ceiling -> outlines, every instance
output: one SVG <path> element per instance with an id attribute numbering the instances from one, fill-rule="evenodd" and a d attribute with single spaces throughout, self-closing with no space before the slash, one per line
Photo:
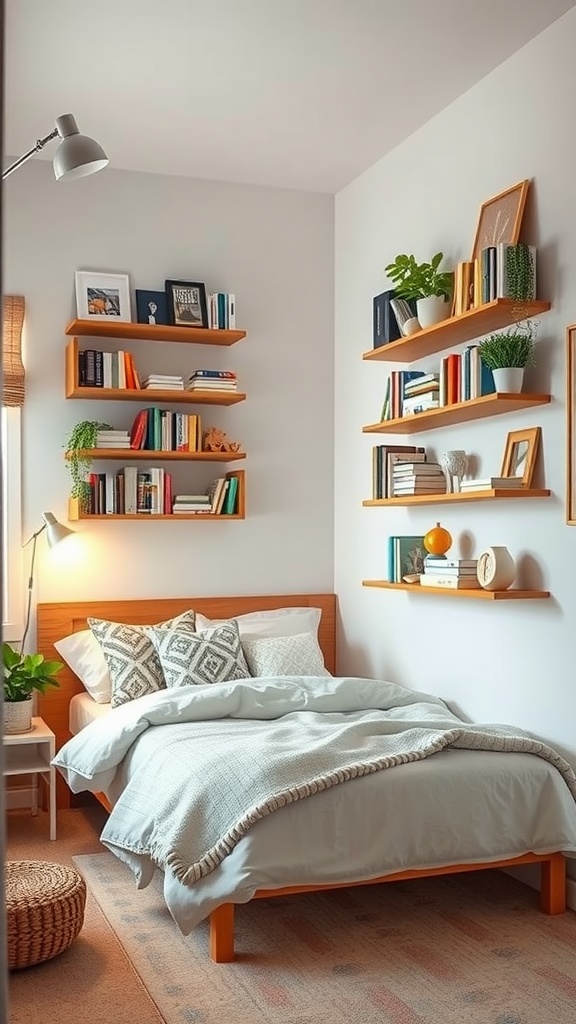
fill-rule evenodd
<path id="1" fill-rule="evenodd" d="M 94 137 L 104 146 L 115 168 L 334 193 L 339 190 L 572 7 L 575 0 L 365 0 L 6 0 L 5 153 L 15 158 L 53 128 L 55 116 L 72 111 L 82 132 Z M 53 143 L 38 158 L 51 159 Z"/>

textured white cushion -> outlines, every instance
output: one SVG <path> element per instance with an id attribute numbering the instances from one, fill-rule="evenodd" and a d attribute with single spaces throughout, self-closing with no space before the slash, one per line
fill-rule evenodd
<path id="1" fill-rule="evenodd" d="M 241 640 L 265 637 L 275 637 L 288 636 L 309 632 L 316 638 L 321 617 L 321 609 L 305 607 L 290 607 L 246 613 L 233 618 L 238 624 Z M 200 613 L 196 613 L 196 625 L 198 630 L 221 624 L 228 620 L 210 620 Z"/>
<path id="2" fill-rule="evenodd" d="M 111 706 L 115 707 L 137 698 L 165 687 L 165 682 L 157 653 L 151 640 L 147 634 L 148 627 L 89 618 L 88 623 L 102 649 L 108 669 L 111 685 Z M 192 609 L 170 620 L 157 624 L 160 627 L 187 632 L 195 632 L 195 614 Z"/>
<path id="3" fill-rule="evenodd" d="M 287 675 L 320 676 L 329 676 L 330 674 L 325 667 L 322 651 L 315 636 L 308 632 L 289 636 L 242 640 L 242 645 L 252 677 Z"/>
<path id="4" fill-rule="evenodd" d="M 158 655 L 167 688 L 179 687 L 189 685 L 210 684 L 251 677 L 243 654 L 237 624 L 232 621 L 198 633 L 182 632 L 174 629 L 148 628 L 146 631 L 153 644 Z"/>
<path id="5" fill-rule="evenodd" d="M 66 663 L 78 677 L 89 694 L 98 703 L 109 703 L 111 699 L 111 684 L 106 661 L 100 645 L 90 629 L 85 629 L 72 634 L 54 643 L 55 648 Z"/>

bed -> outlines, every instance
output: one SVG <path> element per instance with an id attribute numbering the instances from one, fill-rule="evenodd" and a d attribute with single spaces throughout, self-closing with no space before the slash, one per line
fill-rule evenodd
<path id="1" fill-rule="evenodd" d="M 373 771 L 346 778 L 345 785 L 328 785 L 307 799 L 288 800 L 283 807 L 257 817 L 210 870 L 189 882 L 177 869 L 165 868 L 165 898 L 173 916 L 184 933 L 208 916 L 210 923 L 210 956 L 219 963 L 234 960 L 234 907 L 251 899 L 456 872 L 533 863 L 541 864 L 541 909 L 552 915 L 565 910 L 565 856 L 576 856 L 576 814 L 569 765 L 564 779 L 556 764 L 521 747 L 495 747 L 489 749 L 440 748 L 431 756 L 403 763 L 401 771 Z M 63 637 L 86 628 L 88 616 L 136 624 L 154 624 L 192 608 L 212 619 L 228 619 L 253 611 L 306 607 L 322 609 L 317 637 L 328 673 L 335 673 L 335 595 L 317 594 L 255 597 L 158 599 L 139 601 L 46 604 L 38 606 L 38 650 L 48 657 L 58 656 L 53 645 Z M 170 723 L 170 732 L 149 728 L 148 697 L 132 703 L 146 710 L 146 731 L 116 767 L 104 795 L 91 787 L 108 809 L 122 810 L 122 801 L 137 777 L 138 751 L 147 742 L 161 753 L 168 748 L 161 737 L 170 735 L 176 741 L 182 728 L 206 729 L 207 722 L 182 725 L 180 704 L 178 724 Z M 42 699 L 39 712 L 56 734 L 58 749 L 70 739 L 70 702 L 75 730 L 82 728 L 92 715 L 80 682 L 67 668 L 60 674 L 61 688 Z M 367 687 L 369 708 L 378 704 L 367 681 L 324 678 L 287 681 L 290 699 L 303 692 L 310 708 L 325 694 L 349 701 L 356 691 Z M 137 849 L 116 847 L 112 829 L 105 844 L 128 864 L 141 888 L 149 883 L 155 865 Z M 259 685 L 273 686 L 274 681 L 239 681 L 235 686 L 187 687 L 206 707 L 227 689 L 229 699 L 241 692 L 252 700 Z M 59 780 L 59 805 L 69 805 L 70 792 L 63 778 Z M 176 699 L 165 693 L 149 701 L 165 710 Z M 106 730 L 125 713 L 119 708 L 105 723 Z M 95 716 L 105 721 L 105 710 Z"/>

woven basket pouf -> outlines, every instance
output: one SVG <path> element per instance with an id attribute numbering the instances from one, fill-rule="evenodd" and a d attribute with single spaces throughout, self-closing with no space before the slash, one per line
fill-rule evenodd
<path id="1" fill-rule="evenodd" d="M 7 861 L 5 867 L 8 963 L 10 969 L 27 967 L 47 960 L 63 952 L 75 939 L 83 924 L 86 895 L 86 886 L 82 875 L 73 867 L 51 862 L 50 861 Z"/>

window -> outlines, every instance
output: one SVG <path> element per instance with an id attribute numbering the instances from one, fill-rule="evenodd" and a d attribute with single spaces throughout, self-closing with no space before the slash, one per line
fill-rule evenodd
<path id="1" fill-rule="evenodd" d="M 2 627 L 4 640 L 11 642 L 21 640 L 23 627 L 23 570 L 21 520 L 21 409 L 17 407 L 3 407 L 1 409 L 0 429 L 2 464 L 2 545 L 1 556 L 3 604 L 2 609 L 3 623 Z"/>

